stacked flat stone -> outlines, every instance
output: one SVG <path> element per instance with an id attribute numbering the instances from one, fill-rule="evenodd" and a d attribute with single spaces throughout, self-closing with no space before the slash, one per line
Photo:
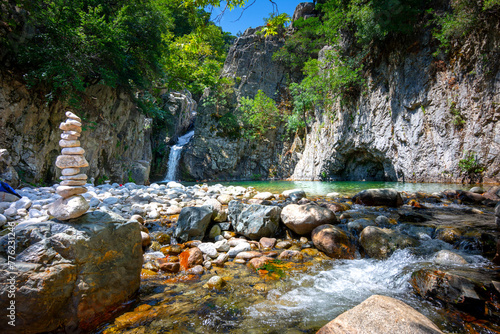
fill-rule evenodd
<path id="1" fill-rule="evenodd" d="M 66 113 L 67 120 L 61 123 L 59 128 L 63 131 L 59 144 L 62 148 L 61 155 L 57 156 L 56 166 L 62 170 L 61 182 L 56 191 L 62 198 L 53 203 L 49 211 L 51 215 L 60 220 L 66 220 L 78 217 L 82 215 L 89 209 L 89 205 L 85 199 L 81 194 L 85 193 L 87 190 L 84 186 L 87 181 L 87 175 L 79 172 L 81 168 L 90 166 L 84 156 L 85 151 L 80 146 L 79 138 L 81 134 L 81 120 L 78 116 L 68 110 Z"/>

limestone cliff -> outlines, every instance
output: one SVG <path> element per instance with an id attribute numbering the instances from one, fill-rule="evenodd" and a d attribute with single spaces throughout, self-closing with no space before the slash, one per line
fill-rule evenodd
<path id="1" fill-rule="evenodd" d="M 380 57 L 378 64 L 370 68 L 366 75 L 367 88 L 356 100 L 344 107 L 337 105 L 329 112 L 332 117 L 323 112 L 317 112 L 316 120 L 307 136 L 304 152 L 292 175 L 293 179 L 319 179 L 326 178 L 354 180 L 389 180 L 431 182 L 460 182 L 464 180 L 464 175 L 459 167 L 459 162 L 469 152 L 473 152 L 484 169 L 483 182 L 500 183 L 500 72 L 497 64 L 500 35 L 494 34 L 488 49 L 496 51 L 497 57 L 492 59 L 488 66 L 483 62 L 465 63 L 475 48 L 468 42 L 446 62 L 433 57 L 429 32 L 406 49 L 400 48 Z"/>
<path id="2" fill-rule="evenodd" d="M 297 155 L 283 154 L 289 150 L 290 144 L 282 141 L 283 133 L 283 128 L 279 128 L 266 134 L 264 138 L 250 140 L 239 137 L 225 136 L 219 132 L 217 119 L 220 115 L 216 108 L 206 102 L 211 95 L 207 92 L 200 104 L 195 125 L 195 135 L 183 155 L 180 166 L 182 178 L 194 180 L 213 179 L 231 179 L 280 178 L 287 177 Z M 237 40 L 230 50 L 223 69 L 223 76 L 233 79 L 235 83 L 233 94 L 227 97 L 228 110 L 237 108 L 238 100 L 242 97 L 254 97 L 260 89 L 268 96 L 278 100 L 280 91 L 286 83 L 285 73 L 282 67 L 272 59 L 272 55 L 283 45 L 284 41 L 282 37 L 276 36 L 265 38 L 256 34 L 256 29 L 247 29 L 243 35 Z"/>
<path id="3" fill-rule="evenodd" d="M 360 94 L 341 105 L 336 104 L 328 110 L 316 110 L 313 120 L 308 126 L 305 137 L 296 137 L 293 142 L 283 141 L 283 133 L 279 129 L 264 140 L 251 142 L 217 136 L 217 124 L 212 121 L 214 109 L 206 108 L 200 109 L 195 136 L 183 160 L 184 175 L 195 179 L 248 178 L 253 175 L 308 180 L 332 179 L 337 180 L 371 180 L 437 182 L 456 182 L 469 181 L 459 166 L 459 161 L 472 153 L 485 170 L 476 181 L 500 183 L 500 73 L 498 63 L 500 40 L 498 29 L 494 29 L 486 36 L 479 36 L 454 49 L 450 58 L 437 58 L 433 56 L 436 46 L 429 31 L 417 37 L 399 41 L 372 52 L 364 74 L 365 85 Z M 242 96 L 254 96 L 260 88 L 269 96 L 279 100 L 280 87 L 285 84 L 283 69 L 272 61 L 272 55 L 284 42 L 276 38 L 264 39 L 256 35 L 254 29 L 249 29 L 236 42 L 230 51 L 223 70 L 223 76 L 237 78 L 235 101 Z"/>

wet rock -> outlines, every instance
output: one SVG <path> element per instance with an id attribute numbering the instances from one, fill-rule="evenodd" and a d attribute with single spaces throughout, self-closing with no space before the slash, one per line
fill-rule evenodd
<path id="1" fill-rule="evenodd" d="M 433 257 L 433 262 L 440 265 L 465 265 L 468 263 L 463 257 L 458 254 L 448 250 L 441 250 L 435 254 L 434 259 Z"/>
<path id="2" fill-rule="evenodd" d="M 267 249 L 272 249 L 276 244 L 276 239 L 274 238 L 268 238 L 264 237 L 259 240 L 259 241 L 262 247 L 262 248 Z"/>
<path id="3" fill-rule="evenodd" d="M 460 239 L 462 235 L 461 231 L 455 228 L 449 227 L 444 227 L 436 230 L 435 234 L 435 238 L 443 241 L 450 244 L 454 244 Z"/>
<path id="4" fill-rule="evenodd" d="M 53 203 L 49 208 L 48 213 L 54 217 L 60 220 L 67 220 L 79 217 L 85 213 L 90 207 L 89 203 L 85 199 L 82 195 L 76 195 L 65 198 L 60 198 Z"/>
<path id="5" fill-rule="evenodd" d="M 474 187 L 470 189 L 470 192 L 473 193 L 479 194 L 483 194 L 484 192 L 483 188 L 479 187 Z"/>
<path id="6" fill-rule="evenodd" d="M 39 332 L 47 332 L 66 328 L 71 331 L 78 327 L 82 330 L 90 330 L 103 321 L 110 319 L 113 310 L 129 300 L 139 290 L 141 269 L 143 261 L 139 223 L 135 222 L 126 223 L 123 218 L 112 213 L 95 211 L 64 223 L 53 221 L 19 224 L 15 229 L 17 252 L 16 262 L 13 268 L 8 268 L 6 264 L 0 265 L 0 279 L 4 282 L 12 275 L 16 275 L 16 332 L 32 333 Z M 6 283 L 0 289 L 0 304 L 2 308 L 8 308 L 7 287 Z M 0 240 L 0 251 L 5 258 L 8 242 L 7 236 Z"/>
<path id="7" fill-rule="evenodd" d="M 249 238 L 253 240 L 257 240 L 263 237 L 270 237 L 274 236 L 278 229 L 281 210 L 281 208 L 274 206 L 266 206 L 254 204 L 245 206 L 239 215 L 236 223 L 233 223 L 234 231 L 239 234 Z"/>
<path id="8" fill-rule="evenodd" d="M 285 206 L 281 212 L 281 218 L 286 226 L 299 235 L 308 235 L 312 230 L 318 226 L 326 224 L 337 224 L 338 221 L 334 213 L 330 210 L 317 205 L 309 204 L 301 205 L 292 204 Z"/>
<path id="9" fill-rule="evenodd" d="M 199 265 L 197 265 L 192 268 L 190 268 L 187 272 L 188 274 L 201 275 L 204 273 L 204 269 L 203 266 Z"/>
<path id="10" fill-rule="evenodd" d="M 182 252 L 179 256 L 180 263 L 181 269 L 185 271 L 196 266 L 197 265 L 202 265 L 204 261 L 203 257 L 203 253 L 196 247 L 192 247 L 194 248 L 189 248 Z"/>
<path id="11" fill-rule="evenodd" d="M 401 196 L 399 192 L 394 189 L 368 189 L 360 192 L 353 197 L 353 202 L 364 205 L 369 206 L 381 206 L 398 207 L 404 204 Z"/>
<path id="12" fill-rule="evenodd" d="M 213 243 L 201 243 L 197 246 L 203 254 L 205 254 L 211 258 L 215 259 L 218 255 L 218 253 Z"/>
<path id="13" fill-rule="evenodd" d="M 235 259 L 242 259 L 247 260 L 247 261 L 257 257 L 261 257 L 263 254 L 259 252 L 255 251 L 243 251 L 245 252 L 241 252 L 236 255 Z"/>
<path id="14" fill-rule="evenodd" d="M 312 232 L 312 240 L 315 247 L 326 254 L 327 256 L 338 259 L 353 259 L 355 255 L 355 247 L 351 241 L 349 235 L 338 227 L 328 224 L 327 224 L 316 227 Z"/>
<path id="15" fill-rule="evenodd" d="M 497 319 L 500 314 L 496 306 L 500 293 L 495 286 L 497 284 L 494 280 L 496 276 L 495 272 L 462 270 L 438 270 L 429 268 L 419 270 L 413 273 L 410 282 L 416 293 L 424 298 L 436 301 L 453 306 L 462 311 L 479 318 L 490 318 Z"/>
<path id="16" fill-rule="evenodd" d="M 254 270 L 258 270 L 258 269 L 263 267 L 264 265 L 273 261 L 274 259 L 270 257 L 262 256 L 261 257 L 257 257 L 250 260 L 247 265 L 250 268 Z"/>
<path id="17" fill-rule="evenodd" d="M 287 260 L 299 262 L 303 261 L 303 253 L 299 252 L 301 251 L 293 250 L 286 250 L 281 253 L 280 254 L 278 257 L 279 260 Z"/>
<path id="18" fill-rule="evenodd" d="M 282 195 L 286 198 L 288 198 L 293 201 L 297 201 L 301 199 L 306 197 L 306 193 L 301 189 L 294 189 L 290 190 L 287 190 L 282 193 Z"/>
<path id="19" fill-rule="evenodd" d="M 320 329 L 316 334 L 346 334 L 350 333 L 365 334 L 386 334 L 391 333 L 426 334 L 444 334 L 435 324 L 426 317 L 408 305 L 396 299 L 387 296 L 373 295 L 355 307 L 340 315 Z"/>
<path id="20" fill-rule="evenodd" d="M 203 239 L 204 235 L 212 217 L 213 212 L 210 208 L 204 207 L 186 207 L 181 210 L 178 220 L 176 228 L 174 234 L 175 237 L 184 242 L 191 240 L 199 239 L 199 240 Z"/>
<path id="21" fill-rule="evenodd" d="M 486 198 L 480 194 L 476 193 L 463 191 L 459 193 L 458 198 L 459 199 L 464 203 L 479 204 L 483 202 Z"/>
<path id="22" fill-rule="evenodd" d="M 180 268 L 180 263 L 176 262 L 169 262 L 161 264 L 159 268 L 163 271 L 170 273 L 175 273 L 179 272 Z"/>
<path id="23" fill-rule="evenodd" d="M 403 249 L 409 247 L 418 246 L 418 241 L 406 235 L 402 234 L 390 229 L 376 227 L 374 226 L 369 226 L 364 229 L 360 235 L 360 243 L 368 256 L 378 259 L 384 259 L 390 256 L 395 251 L 398 249 Z"/>
<path id="24" fill-rule="evenodd" d="M 218 276 L 214 276 L 209 279 L 210 280 L 206 283 L 206 287 L 210 289 L 221 290 L 223 289 L 226 284 L 226 283 L 222 277 Z"/>
<path id="25" fill-rule="evenodd" d="M 276 243 L 275 247 L 278 249 L 287 249 L 291 247 L 292 247 L 293 243 L 289 240 L 284 240 Z"/>
<path id="26" fill-rule="evenodd" d="M 357 235 L 359 235 L 365 227 L 370 226 L 378 226 L 378 225 L 375 221 L 365 218 L 360 218 L 362 219 L 357 219 L 348 223 L 347 226 L 349 232 L 354 233 Z"/>

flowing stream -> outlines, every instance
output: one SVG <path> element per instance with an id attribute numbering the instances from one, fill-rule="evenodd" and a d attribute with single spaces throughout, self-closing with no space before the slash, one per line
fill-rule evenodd
<path id="1" fill-rule="evenodd" d="M 164 181 L 172 181 L 176 180 L 178 165 L 181 155 L 183 147 L 188 144 L 191 139 L 194 135 L 194 130 L 193 130 L 179 137 L 177 143 L 171 147 L 168 164 L 167 173 Z"/>

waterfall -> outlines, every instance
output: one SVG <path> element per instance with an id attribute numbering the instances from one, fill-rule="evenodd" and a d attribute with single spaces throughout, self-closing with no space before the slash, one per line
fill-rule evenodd
<path id="1" fill-rule="evenodd" d="M 178 165 L 183 147 L 190 141 L 194 134 L 194 130 L 193 130 L 179 137 L 177 143 L 171 147 L 168 164 L 167 173 L 166 178 L 165 176 L 165 181 L 172 181 L 176 180 L 176 176 Z"/>

